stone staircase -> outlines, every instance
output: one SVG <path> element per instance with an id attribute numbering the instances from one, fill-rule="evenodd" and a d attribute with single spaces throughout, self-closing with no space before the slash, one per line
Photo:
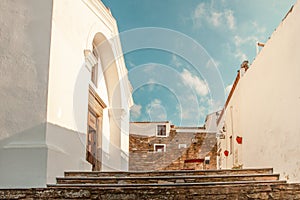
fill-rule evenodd
<path id="1" fill-rule="evenodd" d="M 22 189 L 4 189 L 0 190 L 0 199 L 108 199 L 125 199 L 136 199 L 140 200 L 145 199 L 174 199 L 182 200 L 185 199 L 291 199 L 300 199 L 300 184 L 289 184 L 285 181 L 279 180 L 279 174 L 274 174 L 272 168 L 265 168 L 263 169 L 222 170 L 191 170 L 169 171 L 147 171 L 125 172 L 65 172 L 65 177 L 57 177 L 57 183 L 50 185 L 46 188 Z"/>

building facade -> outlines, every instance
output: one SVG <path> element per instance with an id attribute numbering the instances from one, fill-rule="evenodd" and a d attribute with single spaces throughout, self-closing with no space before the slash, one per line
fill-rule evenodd
<path id="1" fill-rule="evenodd" d="M 261 50 L 249 68 L 242 76 L 239 73 L 230 93 L 221 116 L 218 121 L 218 138 L 219 168 L 225 169 L 230 168 L 274 167 L 275 172 L 282 174 L 281 178 L 292 182 L 300 180 L 300 163 L 298 158 L 300 153 L 299 143 L 300 141 L 300 126 L 298 122 L 300 118 L 300 90 L 297 88 L 300 83 L 300 70 L 299 66 L 300 40 L 298 36 L 300 32 L 300 1 L 297 1 Z"/>
<path id="2" fill-rule="evenodd" d="M 163 122 L 130 122 L 130 144 L 129 169 L 132 171 L 165 170 L 187 170 L 216 169 L 216 132 L 212 132 L 211 130 L 207 130 L 203 127 L 178 127 L 171 125 L 169 121 Z"/>
<path id="3" fill-rule="evenodd" d="M 0 58 L 1 73 L 0 82 L 0 111 L 0 187 L 42 187 L 49 183 L 54 183 L 57 176 L 62 176 L 65 170 L 128 170 L 129 142 L 129 110 L 133 103 L 131 94 L 132 90 L 128 78 L 118 34 L 117 24 L 110 12 L 100 0 L 37 0 L 15 1 L 6 0 L 1 1 L 0 16 L 1 53 Z"/>

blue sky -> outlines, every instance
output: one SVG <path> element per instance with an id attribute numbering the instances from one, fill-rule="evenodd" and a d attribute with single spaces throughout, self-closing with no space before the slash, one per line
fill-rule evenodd
<path id="1" fill-rule="evenodd" d="M 174 125 L 188 126 L 202 125 L 207 114 L 222 108 L 231 85 L 242 61 L 247 60 L 251 63 L 256 56 L 256 41 L 265 43 L 279 24 L 296 0 L 287 0 L 283 1 L 269 0 L 260 1 L 256 0 L 249 1 L 243 0 L 188 0 L 184 1 L 180 0 L 102 0 L 105 5 L 110 8 L 113 15 L 117 19 L 126 65 L 129 72 L 129 78 L 133 87 L 133 96 L 135 104 L 131 111 L 131 121 L 155 121 L 170 120 Z M 140 47 L 134 50 L 132 43 Z M 158 43 L 152 47 L 151 43 Z"/>

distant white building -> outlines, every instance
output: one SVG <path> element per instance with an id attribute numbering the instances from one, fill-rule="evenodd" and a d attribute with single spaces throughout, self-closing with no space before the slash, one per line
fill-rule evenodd
<path id="1" fill-rule="evenodd" d="M 238 75 L 222 112 L 218 121 L 218 152 L 220 156 L 218 166 L 223 169 L 229 168 L 274 167 L 275 172 L 281 173 L 281 179 L 286 179 L 291 182 L 300 181 L 300 163 L 299 158 L 300 150 L 299 146 L 300 140 L 300 92 L 299 88 L 300 82 L 300 69 L 299 65 L 300 45 L 300 40 L 299 36 L 300 32 L 300 2 L 298 0 L 261 50 L 249 68 L 242 77 Z"/>
<path id="2" fill-rule="evenodd" d="M 214 112 L 207 115 L 205 120 L 205 124 L 204 126 L 206 131 L 208 131 L 212 132 L 217 133 L 217 121 L 221 112 L 222 111 L 216 111 L 218 112 Z"/>
<path id="3" fill-rule="evenodd" d="M 168 137 L 170 133 L 171 127 L 171 125 L 169 121 L 158 121 L 156 122 L 130 122 L 130 134 L 138 135 L 143 136 L 150 137 L 154 136 L 159 137 Z"/>
<path id="4" fill-rule="evenodd" d="M 205 133 L 217 133 L 217 121 L 220 111 L 207 115 L 204 126 L 197 127 L 187 126 L 176 126 L 171 124 L 170 121 L 156 121 L 134 122 L 130 122 L 130 134 L 138 135 L 143 136 L 150 137 L 154 136 L 159 137 L 168 137 L 169 135 L 171 130 L 173 130 L 177 132 L 178 133 L 200 133 L 198 132 Z"/>
<path id="5" fill-rule="evenodd" d="M 127 70 L 125 66 L 118 34 L 117 24 L 110 12 L 99 0 L 51 0 L 37 1 L 33 0 L 21 1 L 2 0 L 0 8 L 0 47 L 1 51 L 0 58 L 0 95 L 0 188 L 11 187 L 42 187 L 49 183 L 54 183 L 57 176 L 62 176 L 65 170 L 128 170 L 129 140 L 129 109 L 132 105 L 131 87 L 127 77 Z"/>

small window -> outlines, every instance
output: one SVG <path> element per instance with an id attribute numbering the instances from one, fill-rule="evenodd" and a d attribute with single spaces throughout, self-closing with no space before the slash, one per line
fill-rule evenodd
<path id="1" fill-rule="evenodd" d="M 98 64 L 97 64 L 92 67 L 91 80 L 96 87 L 97 87 L 97 78 L 98 68 Z"/>
<path id="2" fill-rule="evenodd" d="M 164 144 L 154 144 L 154 151 L 157 152 L 165 152 L 166 150 L 166 145 Z"/>
<path id="3" fill-rule="evenodd" d="M 210 156 L 206 156 L 204 160 L 206 165 L 210 164 Z"/>
<path id="4" fill-rule="evenodd" d="M 92 67 L 91 76 L 91 80 L 93 84 L 97 87 L 98 75 L 98 62 L 97 63 Z M 96 50 L 94 50 L 93 53 L 95 57 L 97 60 L 98 61 L 98 57 Z"/>
<path id="5" fill-rule="evenodd" d="M 157 136 L 166 136 L 166 125 L 158 125 L 157 128 Z"/>

